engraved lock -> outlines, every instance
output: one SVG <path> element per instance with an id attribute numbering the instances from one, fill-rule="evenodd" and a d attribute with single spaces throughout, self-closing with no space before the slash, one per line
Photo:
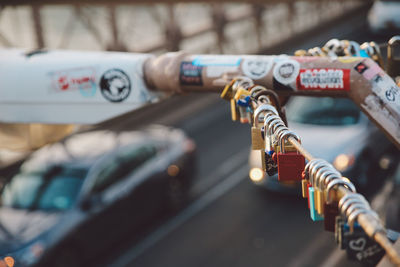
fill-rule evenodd
<path id="1" fill-rule="evenodd" d="M 274 107 L 268 104 L 261 104 L 254 112 L 254 118 L 253 127 L 251 128 L 252 148 L 254 150 L 264 150 L 264 140 L 262 136 L 262 131 L 260 125 L 259 127 L 260 120 L 260 116 L 262 113 L 269 112 L 277 115 L 278 113 Z"/>
<path id="2" fill-rule="evenodd" d="M 394 78 L 395 77 L 400 76 L 400 55 L 398 54 L 400 50 L 400 36 L 394 36 L 389 40 L 387 50 L 387 72 L 390 76 Z M 396 55 L 397 52 L 397 57 Z"/>
<path id="3" fill-rule="evenodd" d="M 277 154 L 278 176 L 278 181 L 301 181 L 302 177 L 302 172 L 305 167 L 305 157 L 297 152 L 286 152 L 285 150 L 284 143 L 287 138 L 291 137 L 295 138 L 300 143 L 300 139 L 294 132 L 286 131 L 280 137 L 280 150 L 282 151 Z"/>

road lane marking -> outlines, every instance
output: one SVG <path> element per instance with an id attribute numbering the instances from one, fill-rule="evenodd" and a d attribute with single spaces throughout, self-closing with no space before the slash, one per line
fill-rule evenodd
<path id="1" fill-rule="evenodd" d="M 232 174 L 211 189 L 176 216 L 160 227 L 148 236 L 141 242 L 131 249 L 127 251 L 113 263 L 108 266 L 114 267 L 126 266 L 146 251 L 190 219 L 209 205 L 228 192 L 248 176 L 248 168 L 247 164 L 243 165 L 235 170 L 236 164 L 230 164 L 232 168 Z M 231 157 L 228 161 L 232 161 Z M 216 172 L 220 171 L 219 168 Z"/>
<path id="2" fill-rule="evenodd" d="M 203 192 L 205 192 L 218 182 L 220 177 L 225 177 L 230 174 L 235 167 L 239 166 L 244 164 L 248 158 L 249 153 L 248 149 L 245 149 L 234 155 L 220 165 L 217 170 L 212 173 L 213 174 L 208 175 L 204 178 L 200 179 L 200 181 L 193 185 L 191 189 L 191 193 L 194 197 L 198 196 Z"/>

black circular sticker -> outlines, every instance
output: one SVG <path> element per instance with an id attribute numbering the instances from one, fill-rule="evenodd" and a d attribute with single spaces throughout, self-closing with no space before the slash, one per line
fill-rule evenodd
<path id="1" fill-rule="evenodd" d="M 126 73 L 119 69 L 111 69 L 104 73 L 100 81 L 100 86 L 102 95 L 108 100 L 112 102 L 120 102 L 124 100 L 129 96 L 131 89 L 131 83 L 129 78 Z"/>

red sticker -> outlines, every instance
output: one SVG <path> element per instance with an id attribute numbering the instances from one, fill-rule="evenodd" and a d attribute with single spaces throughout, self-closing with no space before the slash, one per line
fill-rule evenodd
<path id="1" fill-rule="evenodd" d="M 341 90 L 350 91 L 350 69 L 301 69 L 299 74 L 297 78 L 297 86 L 298 90 Z"/>

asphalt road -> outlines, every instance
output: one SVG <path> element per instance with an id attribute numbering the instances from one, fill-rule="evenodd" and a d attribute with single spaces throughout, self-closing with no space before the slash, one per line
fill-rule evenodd
<path id="1" fill-rule="evenodd" d="M 136 113 L 134 117 L 127 117 L 113 124 L 113 129 L 136 128 L 151 122 L 175 126 L 183 129 L 197 142 L 198 160 L 198 170 L 191 192 L 191 203 L 180 212 L 174 215 L 161 218 L 146 229 L 137 237 L 127 240 L 115 251 L 107 255 L 106 259 L 102 259 L 102 265 L 119 266 L 172 266 L 220 266 L 347 266 L 354 266 L 354 262 L 343 260 L 334 242 L 333 234 L 323 231 L 323 225 L 311 221 L 305 201 L 299 197 L 287 196 L 271 193 L 256 187 L 249 181 L 247 159 L 250 146 L 250 126 L 234 123 L 230 120 L 229 105 L 216 95 L 205 95 L 194 94 L 178 97 L 174 97 L 156 106 L 150 107 Z M 287 53 L 299 48 L 308 48 L 322 44 L 333 37 L 363 41 L 368 41 L 376 38 L 367 34 L 365 22 L 365 12 L 356 15 L 304 43 L 293 43 Z"/>

